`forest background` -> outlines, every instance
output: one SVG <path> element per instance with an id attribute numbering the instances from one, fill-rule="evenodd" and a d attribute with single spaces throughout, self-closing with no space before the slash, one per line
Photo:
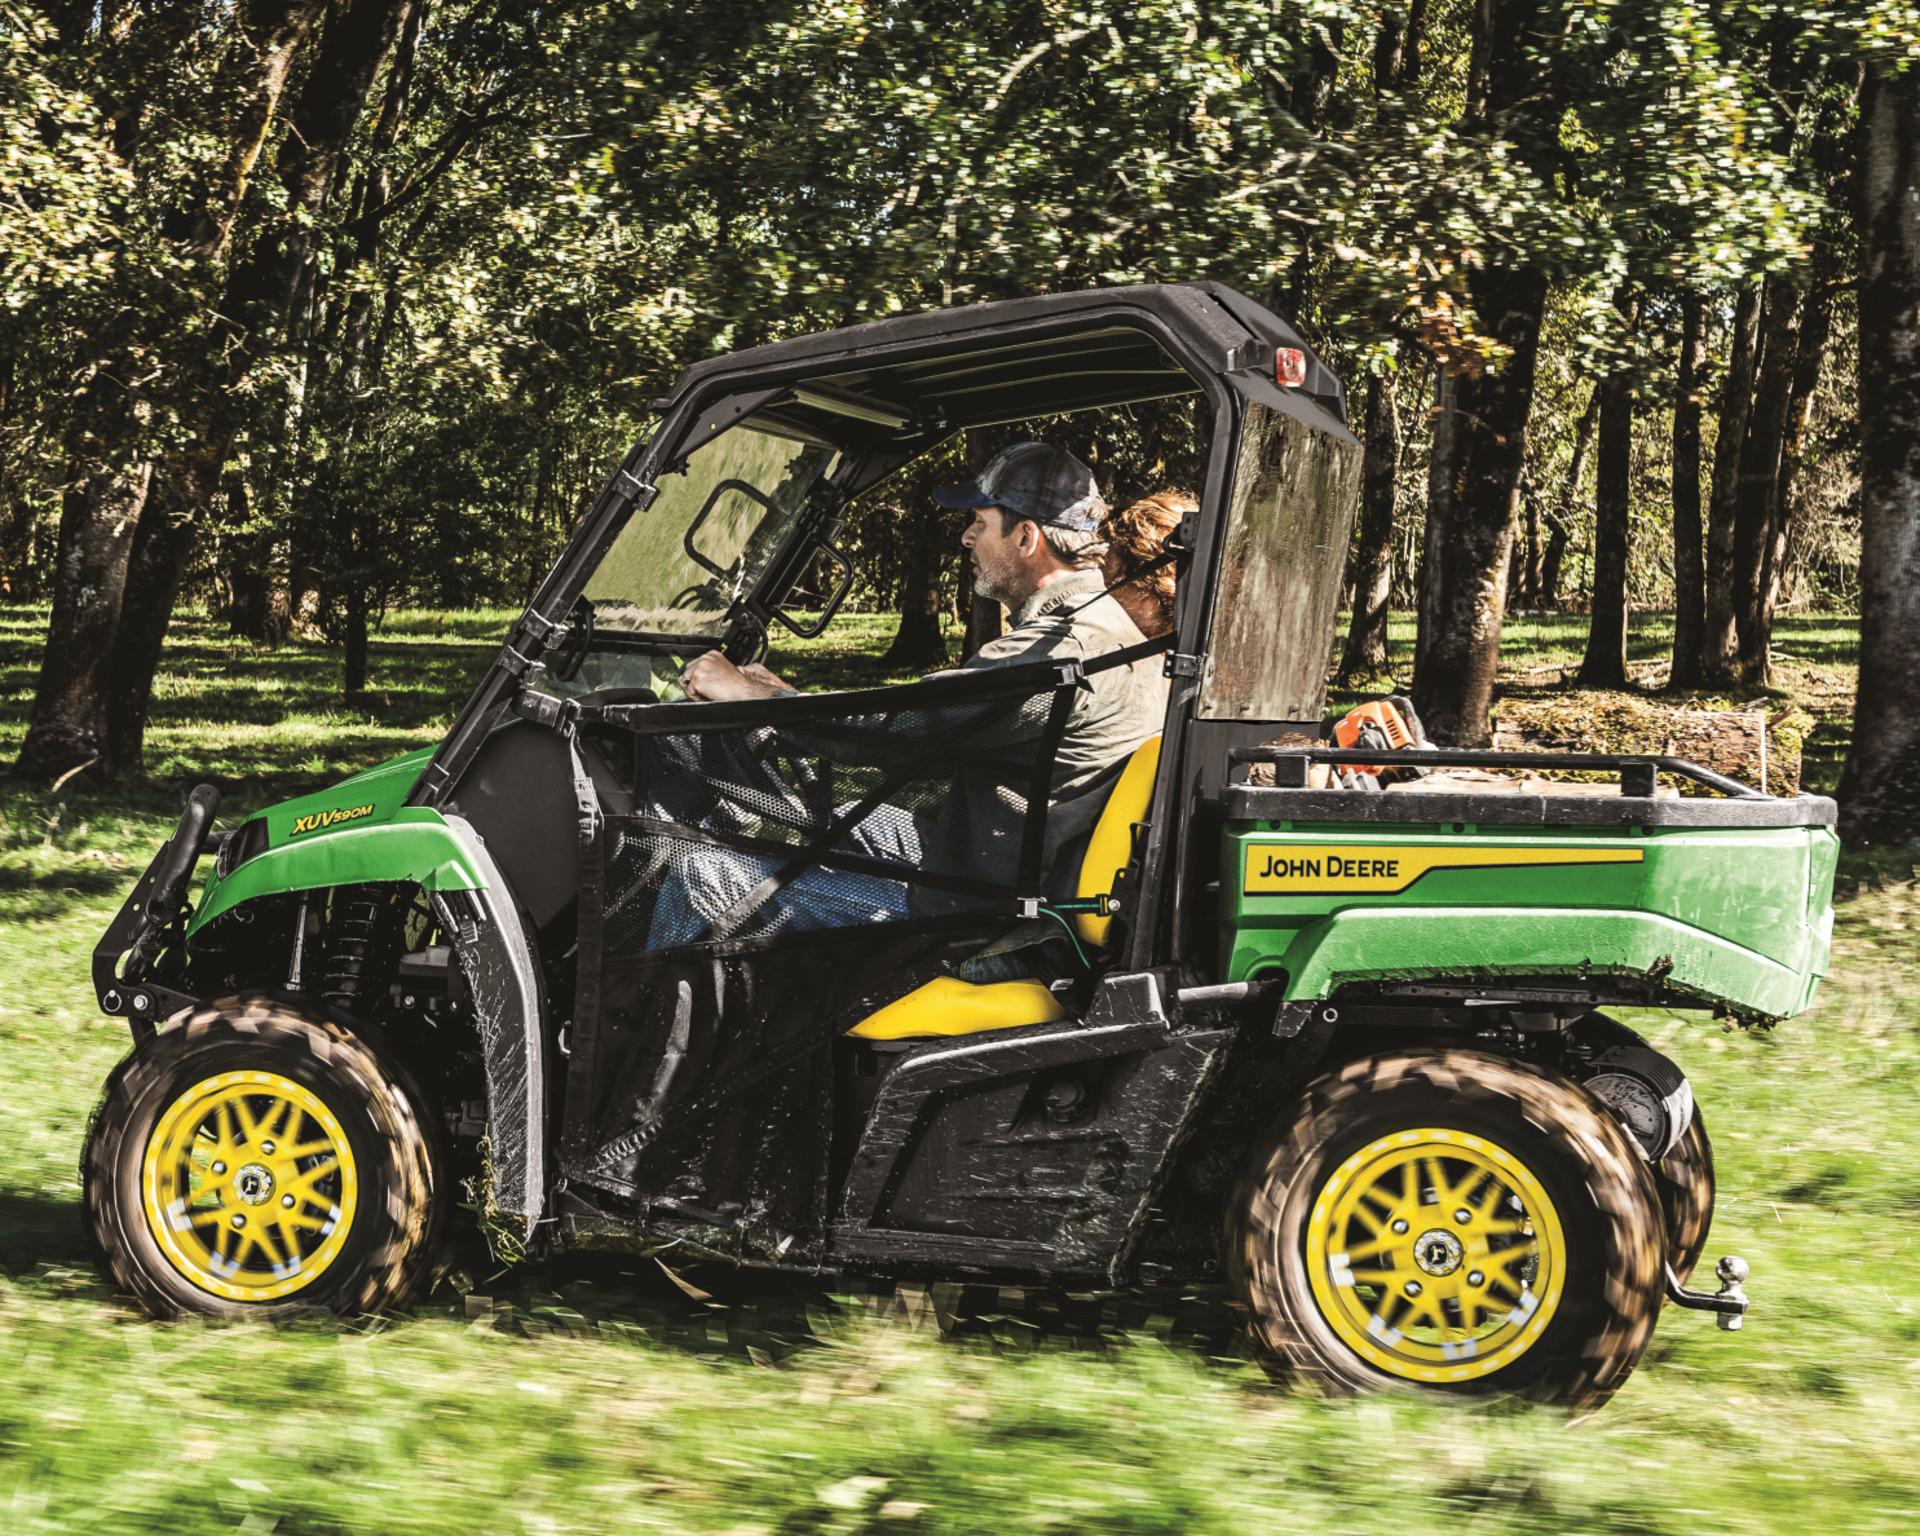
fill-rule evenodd
<path id="1" fill-rule="evenodd" d="M 366 688 L 369 636 L 389 610 L 523 601 L 673 376 L 711 352 L 938 305 L 1121 282 L 1218 279 L 1293 318 L 1344 379 L 1366 454 L 1342 682 L 1381 678 L 1389 608 L 1418 612 L 1413 695 L 1437 739 L 1485 742 L 1505 614 L 1518 608 L 1588 614 L 1580 685 L 1743 696 L 1766 690 L 1783 607 L 1861 609 L 1860 696 L 1842 811 L 1854 841 L 1920 837 L 1920 7 L 1907 0 L 1228 0 L 1224 3 L 747 3 L 530 5 L 503 0 L 0 0 L 0 596 L 51 606 L 19 774 L 135 778 L 169 622 L 190 609 L 267 648 L 307 625 L 339 648 L 344 694 Z M 951 528 L 900 515 L 950 463 L 927 463 L 866 500 L 851 528 L 860 608 L 900 614 L 891 663 L 935 665 L 966 599 Z M 1108 421 L 1087 445 L 1114 496 L 1196 478 L 1200 426 L 1171 407 Z M 1628 673 L 1628 611 L 1674 612 L 1671 664 Z"/>

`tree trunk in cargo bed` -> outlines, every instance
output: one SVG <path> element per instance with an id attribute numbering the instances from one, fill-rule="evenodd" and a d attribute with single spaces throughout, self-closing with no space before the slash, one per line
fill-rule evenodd
<path id="1" fill-rule="evenodd" d="M 1869 69 L 1861 107 L 1858 204 L 1863 250 L 1859 299 L 1862 515 L 1862 612 L 1859 690 L 1852 750 L 1841 788 L 1843 834 L 1854 843 L 1895 843 L 1920 838 L 1920 72 L 1894 73 L 1884 65 Z"/>

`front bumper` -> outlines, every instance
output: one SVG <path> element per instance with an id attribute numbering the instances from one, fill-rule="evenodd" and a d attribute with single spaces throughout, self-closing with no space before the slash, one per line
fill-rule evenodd
<path id="1" fill-rule="evenodd" d="M 164 984 L 162 958 L 183 945 L 183 922 L 188 910 L 186 895 L 198 858 L 217 842 L 211 828 L 220 803 L 219 790 L 205 783 L 193 789 L 174 831 L 141 876 L 95 948 L 91 971 L 99 1007 L 109 1016 L 126 1017 L 136 1041 L 153 1034 L 155 1020 L 192 1003 L 195 999 Z"/>

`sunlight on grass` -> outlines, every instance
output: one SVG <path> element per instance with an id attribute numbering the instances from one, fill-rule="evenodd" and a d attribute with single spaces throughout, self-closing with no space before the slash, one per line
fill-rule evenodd
<path id="1" fill-rule="evenodd" d="M 311 643 L 260 656 L 190 622 L 169 654 L 149 745 L 155 782 L 116 789 L 76 779 L 62 795 L 0 787 L 0 1082 L 0 1512 L 12 1532 L 685 1532 L 1196 1533 L 1365 1528 L 1374 1531 L 1712 1533 L 1721 1536 L 1908 1531 L 1920 1502 L 1920 1299 L 1910 1283 L 1920 1247 L 1920 877 L 1909 854 L 1848 861 L 1831 978 L 1815 1011 L 1764 1034 L 1656 1012 L 1629 1017 L 1688 1068 L 1716 1141 L 1722 1195 L 1710 1250 L 1749 1258 L 1757 1307 L 1744 1333 L 1720 1334 L 1704 1317 L 1668 1308 L 1644 1366 L 1611 1406 L 1578 1427 L 1545 1413 L 1403 1401 L 1333 1402 L 1271 1390 L 1236 1348 L 1217 1291 L 1131 1297 L 1078 1329 L 1027 1297 L 942 1337 L 920 1295 L 855 1297 L 761 1282 L 710 1304 L 688 1300 L 642 1263 L 614 1258 L 525 1266 L 374 1325 L 159 1327 L 134 1319 L 97 1281 L 78 1228 L 76 1158 L 102 1080 L 128 1045 L 124 1028 L 97 1017 L 87 977 L 91 947 L 198 777 L 217 779 L 238 811 L 324 783 L 436 738 L 513 617 L 393 614 L 375 644 L 375 689 L 352 708 L 338 701 L 337 657 Z M 774 662 L 808 681 L 880 677 L 889 618 L 856 616 L 821 643 L 780 642 Z M 18 745 L 44 618 L 0 607 L 0 751 Z M 1851 623 L 1787 619 L 1778 646 L 1835 698 L 1850 694 Z M 1556 615 L 1509 624 L 1510 667 L 1575 663 L 1585 621 Z M 1656 622 L 1636 629 L 1636 656 L 1659 653 Z M 1396 656 L 1411 654 L 1411 625 L 1395 620 Z"/>

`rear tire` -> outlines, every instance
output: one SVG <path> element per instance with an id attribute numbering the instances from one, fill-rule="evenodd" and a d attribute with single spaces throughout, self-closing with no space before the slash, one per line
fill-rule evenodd
<path id="1" fill-rule="evenodd" d="M 1482 1394 L 1510 1392 L 1575 1406 L 1596 1406 L 1620 1386 L 1645 1351 L 1662 1300 L 1665 1223 L 1647 1167 L 1625 1131 L 1577 1084 L 1537 1067 L 1471 1051 L 1451 1050 L 1366 1057 L 1316 1081 L 1260 1147 L 1229 1207 L 1228 1270 L 1257 1352 L 1278 1372 L 1343 1392 L 1396 1387 Z"/>
<path id="2" fill-rule="evenodd" d="M 89 1234 L 113 1283 L 153 1315 L 278 1316 L 321 1308 L 350 1316 L 398 1307 L 429 1279 L 448 1195 L 437 1136 L 403 1070 L 347 1028 L 266 997 L 238 997 L 207 1004 L 139 1046 L 113 1070 L 89 1131 L 81 1169 Z"/>

